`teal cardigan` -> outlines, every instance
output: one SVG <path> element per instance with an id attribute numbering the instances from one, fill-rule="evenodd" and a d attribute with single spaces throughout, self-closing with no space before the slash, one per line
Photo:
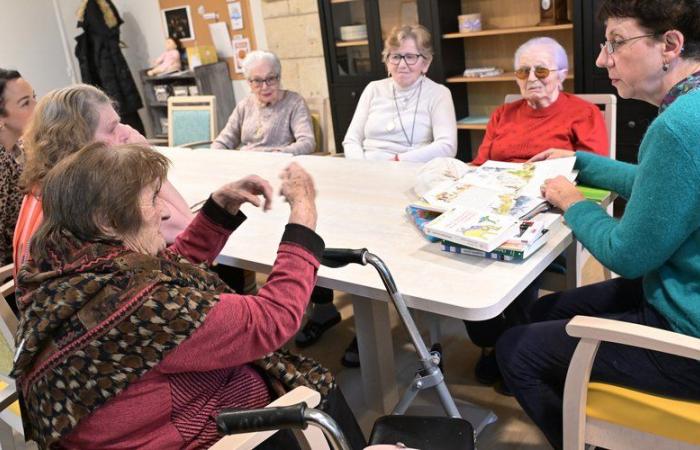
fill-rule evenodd
<path id="1" fill-rule="evenodd" d="M 637 165 L 612 160 L 586 152 L 576 152 L 576 163 L 581 183 L 615 191 L 628 201 L 623 217 L 618 220 L 608 216 L 602 208 L 590 201 L 581 201 L 570 207 L 564 217 L 577 239 L 606 267 L 626 278 L 643 277 L 644 292 L 647 302 L 666 318 L 673 331 L 700 338 L 700 88 L 678 98 L 652 122 L 640 146 Z"/>

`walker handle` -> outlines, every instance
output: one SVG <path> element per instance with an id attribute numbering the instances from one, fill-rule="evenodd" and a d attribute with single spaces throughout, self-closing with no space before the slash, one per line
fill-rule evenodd
<path id="1" fill-rule="evenodd" d="M 366 265 L 365 255 L 369 252 L 366 248 L 358 249 L 328 248 L 324 251 L 321 263 L 322 264 L 329 267 L 336 268 L 342 267 L 348 264 L 354 263 L 362 265 Z"/>
<path id="2" fill-rule="evenodd" d="M 245 410 L 224 409 L 216 418 L 218 432 L 222 435 L 228 435 L 238 433 L 242 433 L 275 430 L 283 428 L 296 428 L 305 429 L 307 425 L 305 416 L 305 412 L 307 407 L 306 403 L 303 402 L 298 404 L 284 407 L 274 407 Z"/>

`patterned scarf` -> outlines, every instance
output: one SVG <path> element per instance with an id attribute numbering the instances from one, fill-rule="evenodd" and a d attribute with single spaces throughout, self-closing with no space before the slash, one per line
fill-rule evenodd
<path id="1" fill-rule="evenodd" d="M 696 89 L 700 88 L 700 71 L 698 71 L 673 86 L 663 99 L 659 109 L 659 114 L 663 113 L 677 98 Z"/>
<path id="2" fill-rule="evenodd" d="M 202 324 L 207 314 L 217 302 L 220 294 L 228 289 L 218 277 L 202 267 L 196 266 L 166 250 L 157 257 L 136 253 L 114 243 L 102 242 L 84 243 L 69 235 L 65 235 L 69 250 L 62 253 L 54 248 L 48 248 L 50 257 L 37 266 L 29 260 L 18 273 L 19 303 L 21 318 L 16 340 L 19 344 L 13 371 L 25 401 L 28 426 L 25 430 L 27 437 L 36 440 L 41 448 L 56 446 L 79 422 L 126 388 L 165 358 L 169 352 L 186 339 Z"/>

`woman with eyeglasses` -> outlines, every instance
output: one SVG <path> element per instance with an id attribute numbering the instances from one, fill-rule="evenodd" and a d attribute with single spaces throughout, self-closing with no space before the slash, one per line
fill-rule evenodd
<path id="1" fill-rule="evenodd" d="M 271 52 L 257 50 L 249 53 L 242 63 L 244 73 L 252 93 L 238 104 L 232 113 L 225 127 L 211 144 L 214 149 L 234 149 L 251 151 L 278 152 L 290 153 L 295 155 L 312 153 L 315 149 L 316 145 L 310 113 L 304 100 L 299 94 L 280 88 L 281 65 L 277 56 Z"/>
<path id="2" fill-rule="evenodd" d="M 515 77 L 523 99 L 500 106 L 492 115 L 487 126 L 485 136 L 472 163 L 479 166 L 488 160 L 523 162 L 544 150 L 552 148 L 589 151 L 603 155 L 608 155 L 608 139 L 604 121 L 598 108 L 592 104 L 563 91 L 563 84 L 568 72 L 568 59 L 565 49 L 554 39 L 547 37 L 537 37 L 526 42 L 517 49 L 514 58 Z"/>
<path id="3" fill-rule="evenodd" d="M 532 160 L 575 155 L 579 182 L 614 191 L 628 201 L 622 218 L 610 218 L 599 205 L 584 199 L 572 183 L 562 177 L 547 180 L 541 188 L 549 202 L 564 211 L 564 218 L 576 237 L 604 266 L 622 276 L 615 279 L 543 297 L 533 307 L 531 317 L 535 323 L 510 329 L 497 341 L 497 357 L 504 379 L 525 411 L 540 428 L 555 448 L 562 447 L 563 388 L 567 370 L 578 340 L 566 335 L 565 326 L 576 315 L 596 316 L 644 325 L 698 338 L 700 334 L 700 171 L 700 0 L 605 0 L 598 16 L 606 23 L 605 36 L 596 65 L 607 70 L 609 78 L 621 97 L 642 100 L 659 107 L 659 115 L 648 128 L 639 149 L 637 165 L 617 161 L 584 152 L 546 150 Z M 674 398 L 700 401 L 700 361 L 612 343 L 602 343 L 593 362 L 591 380 L 620 385 Z"/>
<path id="4" fill-rule="evenodd" d="M 386 40 L 382 55 L 388 72 L 389 78 L 369 83 L 362 94 L 343 142 L 343 146 L 346 158 L 361 159 L 425 162 L 437 157 L 452 157 L 456 155 L 457 137 L 455 111 L 450 91 L 444 86 L 434 82 L 425 76 L 432 60 L 433 50 L 429 30 L 419 25 L 395 27 Z"/>

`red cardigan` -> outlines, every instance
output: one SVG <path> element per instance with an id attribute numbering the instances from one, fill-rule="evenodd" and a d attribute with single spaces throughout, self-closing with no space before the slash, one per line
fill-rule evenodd
<path id="1" fill-rule="evenodd" d="M 512 162 L 523 162 L 540 152 L 552 148 L 590 151 L 604 156 L 608 155 L 609 146 L 606 128 L 602 115 L 598 107 L 569 93 L 561 92 L 555 102 L 547 108 L 533 109 L 523 100 L 502 105 L 493 113 L 489 121 L 484 138 L 476 156 L 472 163 L 479 166 L 488 160 Z"/>
<path id="2" fill-rule="evenodd" d="M 207 448 L 220 439 L 216 430 L 215 417 L 222 408 L 252 408 L 265 406 L 271 400 L 267 387 L 260 376 L 248 363 L 281 346 L 297 331 L 315 283 L 323 242 L 314 232 L 302 226 L 290 224 L 286 228 L 278 254 L 267 282 L 256 295 L 221 294 L 219 303 L 210 311 L 202 325 L 159 364 L 144 376 L 87 418 L 81 421 L 61 443 L 66 449 L 184 449 Z M 193 262 L 212 261 L 224 245 L 231 231 L 200 212 L 171 247 Z"/>

